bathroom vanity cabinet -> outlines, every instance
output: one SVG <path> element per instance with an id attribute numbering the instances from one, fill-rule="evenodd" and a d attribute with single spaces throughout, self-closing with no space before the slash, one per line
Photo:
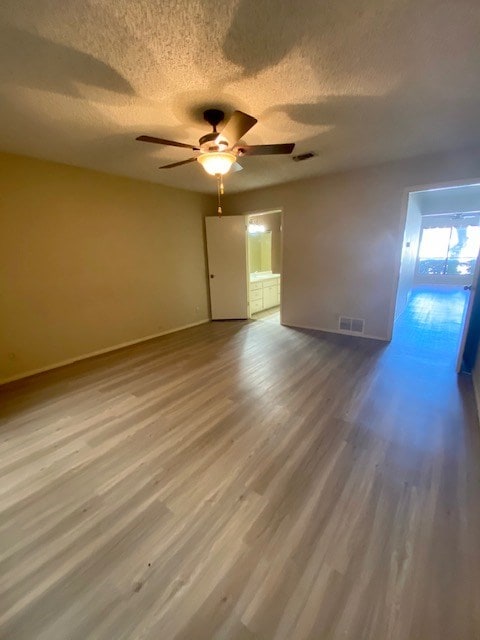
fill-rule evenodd
<path id="1" fill-rule="evenodd" d="M 250 313 L 253 314 L 266 309 L 280 305 L 280 274 L 264 274 L 258 275 L 252 274 L 250 277 L 249 289 L 250 299 Z"/>

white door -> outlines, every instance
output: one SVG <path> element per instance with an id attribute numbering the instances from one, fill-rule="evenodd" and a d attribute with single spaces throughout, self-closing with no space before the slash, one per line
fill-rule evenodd
<path id="1" fill-rule="evenodd" d="M 473 303 L 476 295 L 480 294 L 478 289 L 480 272 L 480 257 L 477 257 L 477 261 L 476 261 L 472 284 L 470 288 L 470 292 L 464 319 L 458 354 L 457 355 L 456 371 L 460 372 L 462 368 L 463 359 L 466 343 L 468 333 L 472 316 Z"/>
<path id="2" fill-rule="evenodd" d="M 214 216 L 205 218 L 209 275 L 210 295 L 212 319 L 216 320 L 225 319 L 248 319 L 247 256 L 247 222 L 245 216 Z"/>

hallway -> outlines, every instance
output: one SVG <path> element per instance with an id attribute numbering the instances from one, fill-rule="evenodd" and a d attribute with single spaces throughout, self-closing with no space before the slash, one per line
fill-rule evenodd
<path id="1" fill-rule="evenodd" d="M 443 289 L 439 287 L 418 287 L 413 290 L 407 307 L 396 321 L 390 351 L 400 350 L 403 354 L 414 357 L 434 360 L 448 366 L 455 366 L 461 331 L 463 317 L 466 307 L 469 293 L 461 288 Z"/>

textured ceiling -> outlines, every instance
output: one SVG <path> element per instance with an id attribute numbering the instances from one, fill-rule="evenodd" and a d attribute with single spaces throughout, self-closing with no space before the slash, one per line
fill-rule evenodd
<path id="1" fill-rule="evenodd" d="M 0 149 L 200 191 L 213 190 L 215 182 L 196 164 L 159 172 L 158 165 L 188 158 L 189 151 L 135 142 L 136 135 L 147 134 L 194 143 L 209 130 L 199 115 L 206 106 L 242 109 L 260 121 L 244 138 L 250 144 L 297 141 L 296 153 L 316 151 L 317 158 L 295 164 L 290 157 L 257 157 L 241 159 L 245 170 L 228 177 L 225 188 L 232 192 L 356 166 L 480 143 L 480 3 L 476 0 L 139 0 L 2 0 L 0 7 Z"/>

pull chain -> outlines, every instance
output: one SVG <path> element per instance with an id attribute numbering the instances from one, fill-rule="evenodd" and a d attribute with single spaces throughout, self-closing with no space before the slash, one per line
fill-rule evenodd
<path id="1" fill-rule="evenodd" d="M 221 174 L 217 174 L 217 187 L 218 207 L 217 212 L 220 218 L 221 214 L 222 216 L 221 196 L 224 192 L 223 181 L 222 176 Z"/>

